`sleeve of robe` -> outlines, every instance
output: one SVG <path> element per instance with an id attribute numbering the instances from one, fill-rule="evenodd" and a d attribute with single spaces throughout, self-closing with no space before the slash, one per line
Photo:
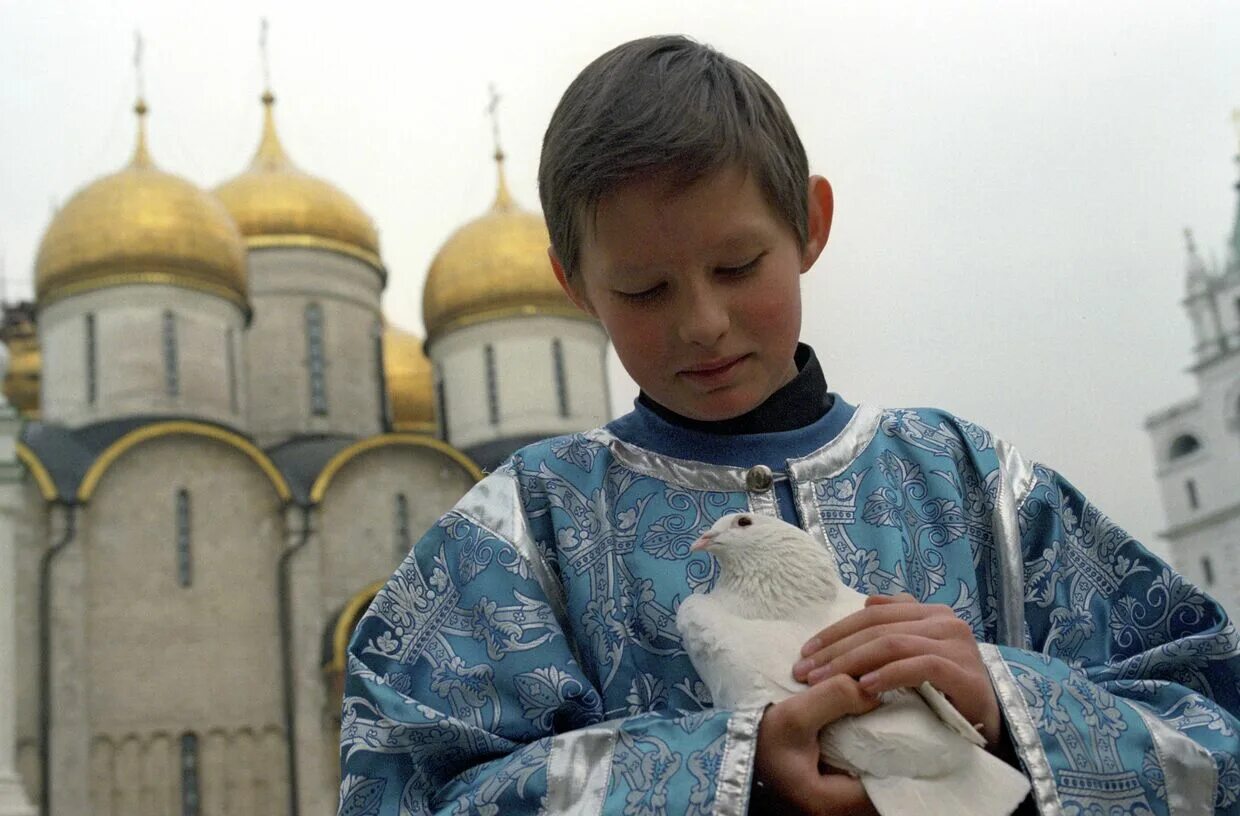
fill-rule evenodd
<path id="1" fill-rule="evenodd" d="M 759 711 L 653 712 L 602 722 L 600 696 L 565 635 L 563 590 L 554 573 L 554 551 L 530 534 L 515 477 L 503 469 L 482 481 L 424 536 L 380 592 L 355 631 L 350 647 L 342 718 L 340 816 L 459 813 L 502 814 L 713 814 L 742 816 L 746 809 Z"/>
<path id="2" fill-rule="evenodd" d="M 997 539 L 1004 539 L 1002 506 L 1006 502 L 1013 557 L 1024 574 L 1012 582 L 1023 587 L 1023 646 L 981 646 L 1014 744 L 1033 785 L 1035 802 L 1041 814 L 1153 814 L 1175 816 L 1240 813 L 1240 639 L 1223 609 L 1105 517 L 1059 474 L 1040 466 L 1026 466 L 1011 449 L 1000 452 L 1005 479 L 996 526 Z"/>

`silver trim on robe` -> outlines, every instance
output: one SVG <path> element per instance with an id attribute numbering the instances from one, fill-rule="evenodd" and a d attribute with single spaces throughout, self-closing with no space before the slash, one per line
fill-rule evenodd
<path id="1" fill-rule="evenodd" d="M 611 721 L 557 735 L 552 740 L 546 766 L 547 791 L 540 814 L 547 816 L 596 816 L 601 813 L 609 786 L 618 726 L 618 721 Z"/>
<path id="2" fill-rule="evenodd" d="M 1132 703 L 1144 722 L 1153 742 L 1164 777 L 1166 799 L 1170 816 L 1208 816 L 1214 812 L 1214 800 L 1217 783 L 1217 768 L 1208 751 L 1190 738 L 1180 733 L 1139 703 Z"/>
<path id="3" fill-rule="evenodd" d="M 547 599 L 552 611 L 576 659 L 577 655 L 569 632 L 566 599 L 562 585 L 555 578 L 545 558 L 533 540 L 522 504 L 515 475 L 505 470 L 487 476 L 473 487 L 457 504 L 453 510 L 473 523 L 512 545 L 528 564 L 531 571 Z"/>
<path id="4" fill-rule="evenodd" d="M 992 529 L 997 561 L 1000 600 L 999 609 L 998 639 L 1002 644 L 1021 648 L 1025 646 L 1024 589 L 1024 560 L 1019 529 L 1019 509 L 1031 490 L 1033 481 L 1032 469 L 1015 448 L 1004 440 L 996 438 L 993 443 L 999 466 L 999 481 L 992 519 Z"/>
<path id="5" fill-rule="evenodd" d="M 607 447 L 620 464 L 641 474 L 692 490 L 730 492 L 748 492 L 746 480 L 748 468 L 717 465 L 705 465 L 700 462 L 663 455 L 631 444 L 620 439 L 604 428 L 598 428 L 583 434 L 587 438 Z"/>
<path id="6" fill-rule="evenodd" d="M 1015 747 L 1029 775 L 1039 813 L 1043 816 L 1063 816 L 1064 811 L 1059 798 L 1052 771 L 1037 729 L 1028 710 L 1025 699 L 998 647 L 987 643 L 979 643 L 978 647 L 989 674 Z"/>
<path id="7" fill-rule="evenodd" d="M 779 518 L 780 514 L 776 497 L 773 489 L 765 491 L 747 491 L 749 500 L 750 511 L 774 518 Z"/>
<path id="8" fill-rule="evenodd" d="M 802 457 L 789 460 L 788 465 L 797 510 L 804 529 L 831 552 L 814 492 L 815 480 L 835 477 L 848 468 L 873 440 L 883 413 L 881 408 L 864 404 L 857 407 L 853 415 L 839 434 L 820 448 Z"/>
<path id="9" fill-rule="evenodd" d="M 760 708 L 739 710 L 732 713 L 727 726 L 726 740 L 719 767 L 712 813 L 716 816 L 746 816 L 752 780 L 758 726 L 766 706 Z"/>

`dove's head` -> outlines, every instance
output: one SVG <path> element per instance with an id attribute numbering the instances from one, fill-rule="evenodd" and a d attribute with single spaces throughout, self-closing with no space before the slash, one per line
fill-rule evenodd
<path id="1" fill-rule="evenodd" d="M 806 532 L 777 518 L 755 513 L 734 513 L 720 518 L 694 542 L 690 550 L 707 552 L 719 562 L 721 584 L 760 591 L 763 586 L 778 587 L 781 594 L 801 590 L 806 594 L 820 599 L 832 593 L 840 581 L 835 559 L 825 548 Z"/>

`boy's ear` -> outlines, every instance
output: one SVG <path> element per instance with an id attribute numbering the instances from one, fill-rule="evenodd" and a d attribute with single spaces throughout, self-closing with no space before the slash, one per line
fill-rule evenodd
<path id="1" fill-rule="evenodd" d="M 802 272 L 807 271 L 815 262 L 825 247 L 828 240 L 832 224 L 834 209 L 833 189 L 826 177 L 815 175 L 809 178 L 808 203 L 808 221 L 807 240 L 803 260 Z"/>
<path id="2" fill-rule="evenodd" d="M 553 247 L 548 247 L 548 256 L 557 280 L 567 296 L 579 309 L 597 319 L 597 315 L 585 297 L 584 292 L 580 291 L 570 278 Z"/>

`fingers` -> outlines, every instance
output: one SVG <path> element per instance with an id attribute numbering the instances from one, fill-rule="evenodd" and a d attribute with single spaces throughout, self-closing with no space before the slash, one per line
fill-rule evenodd
<path id="1" fill-rule="evenodd" d="M 807 656 L 834 642 L 867 628 L 880 624 L 919 619 L 934 616 L 955 616 L 951 608 L 945 605 L 910 602 L 894 602 L 888 603 L 878 602 L 852 614 L 829 626 L 805 644 L 802 649 L 802 655 Z"/>
<path id="2" fill-rule="evenodd" d="M 877 698 L 865 693 L 854 679 L 847 675 L 838 675 L 770 707 L 763 718 L 770 718 L 772 728 L 784 729 L 795 739 L 816 741 L 818 732 L 827 725 L 845 716 L 862 714 L 874 709 L 878 704 Z"/>
<path id="3" fill-rule="evenodd" d="M 814 812 L 826 815 L 845 814 L 849 816 L 868 816 L 876 813 L 859 779 L 843 774 L 832 773 L 819 776 L 812 780 L 807 798 L 813 803 Z"/>
<path id="4" fill-rule="evenodd" d="M 968 626 L 957 618 L 938 615 L 930 618 L 877 625 L 853 634 L 835 642 L 797 663 L 793 671 L 794 678 L 809 683 L 842 671 L 859 677 L 857 671 L 842 668 L 837 663 L 842 655 L 850 655 L 857 650 L 893 637 L 914 636 L 935 640 L 954 640 L 962 637 L 962 629 Z M 972 641 L 972 633 L 970 629 L 966 636 Z"/>
<path id="5" fill-rule="evenodd" d="M 893 596 L 877 595 L 872 595 L 867 597 L 865 603 L 866 606 L 896 603 L 918 603 L 917 599 L 910 594 L 906 593 L 899 593 Z"/>

